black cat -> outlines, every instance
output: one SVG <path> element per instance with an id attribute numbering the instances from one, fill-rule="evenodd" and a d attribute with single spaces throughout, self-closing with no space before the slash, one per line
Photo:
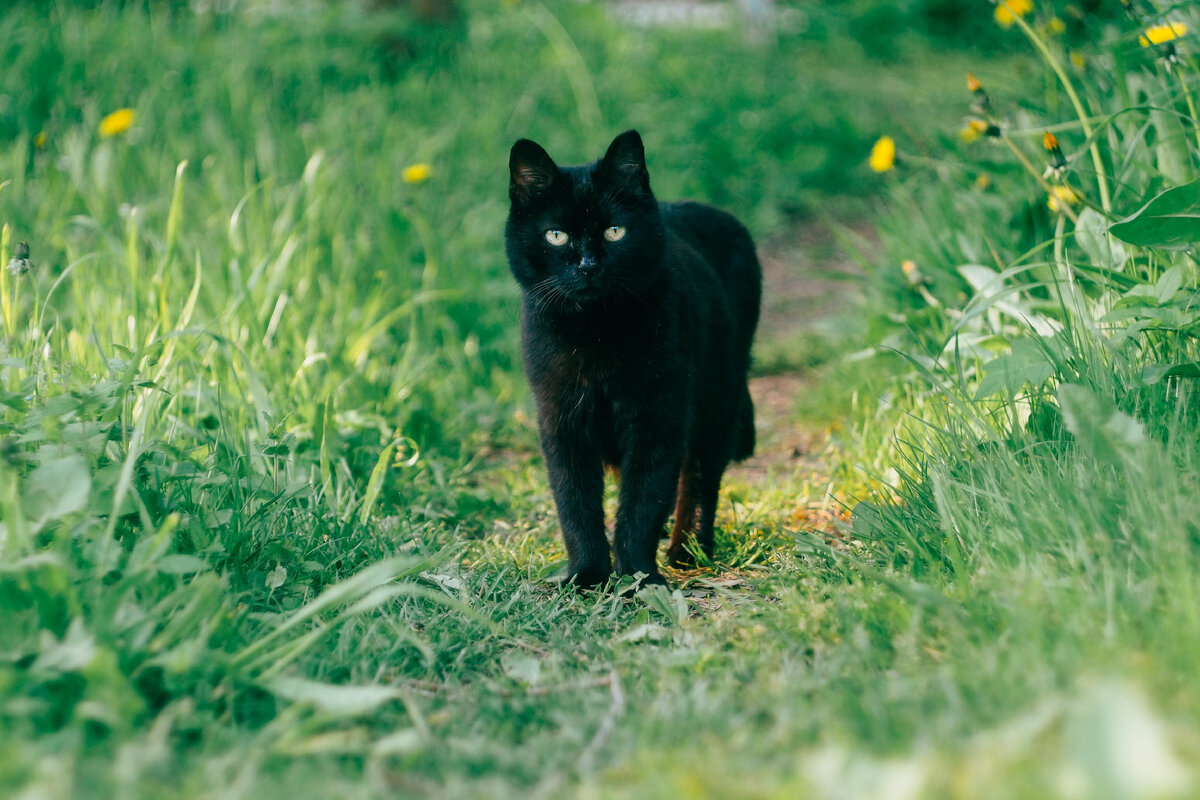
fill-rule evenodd
<path id="1" fill-rule="evenodd" d="M 665 583 L 656 564 L 657 543 L 675 500 L 675 521 L 668 552 L 672 565 L 694 563 L 684 544 L 693 532 L 702 550 L 712 557 L 714 517 L 722 474 L 728 463 L 751 455 L 755 439 L 752 404 L 747 385 L 750 348 L 759 313 L 762 275 L 751 236 L 737 220 L 720 210 L 694 203 L 658 203 L 651 191 L 641 138 L 635 130 L 617 136 L 600 162 L 561 169 L 538 144 L 522 138 L 510 151 L 510 211 L 505 232 L 510 268 L 524 291 L 522 325 L 524 366 L 536 400 L 540 437 L 569 560 L 569 580 L 586 588 L 606 582 L 612 572 L 603 508 L 603 469 L 607 464 L 620 475 L 619 504 L 613 541 L 617 575 L 646 574 L 650 583 Z"/>

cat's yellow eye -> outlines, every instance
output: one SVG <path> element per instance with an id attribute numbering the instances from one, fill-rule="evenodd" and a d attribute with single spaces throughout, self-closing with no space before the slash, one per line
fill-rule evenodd
<path id="1" fill-rule="evenodd" d="M 610 242 L 614 242 L 618 241 L 624 237 L 626 233 L 626 229 L 621 226 L 611 226 L 604 231 L 604 238 Z"/>
<path id="2" fill-rule="evenodd" d="M 550 230 L 545 233 L 545 238 L 551 245 L 558 246 L 562 246 L 566 244 L 569 238 L 566 233 L 558 230 Z"/>

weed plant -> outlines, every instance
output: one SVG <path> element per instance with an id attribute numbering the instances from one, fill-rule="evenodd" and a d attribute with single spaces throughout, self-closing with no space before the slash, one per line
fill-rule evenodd
<path id="1" fill-rule="evenodd" d="M 1052 790 L 1067 796 L 1154 796 L 1195 790 L 1173 753 L 1194 747 L 1199 710 L 1192 700 L 1196 629 L 1198 428 L 1197 363 L 1200 131 L 1194 4 L 1126 3 L 1124 19 L 1104 20 L 1081 15 L 1068 27 L 1069 6 L 1009 2 L 998 3 L 997 14 L 1039 57 L 1041 72 L 1015 75 L 981 70 L 966 77 L 962 134 L 936 159 L 899 154 L 881 167 L 898 172 L 883 228 L 895 260 L 875 272 L 885 315 L 876 321 L 880 352 L 901 353 L 919 387 L 896 393 L 898 409 L 909 416 L 896 443 L 902 465 L 892 491 L 856 509 L 854 527 L 883 575 L 903 576 L 901 592 L 926 591 L 967 615 L 984 614 L 971 626 L 1004 651 L 1025 652 L 1024 679 L 1096 686 L 1097 713 L 1137 730 L 1150 770 L 1120 756 L 1120 737 L 1074 741 L 1077 752 L 1109 753 L 1109 766 L 1079 771 Z M 1169 744 L 1128 701 L 1128 691 L 1151 694 L 1188 733 Z"/>

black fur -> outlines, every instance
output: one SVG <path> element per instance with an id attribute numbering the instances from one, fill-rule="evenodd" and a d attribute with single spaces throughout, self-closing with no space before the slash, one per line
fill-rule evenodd
<path id="1" fill-rule="evenodd" d="M 694 534 L 705 554 L 712 555 L 714 517 L 721 477 L 728 462 L 750 456 L 754 446 L 753 409 L 747 387 L 750 346 L 759 314 L 761 272 L 751 237 L 739 222 L 720 210 L 694 203 L 658 203 L 651 192 L 640 135 L 630 130 L 614 139 L 603 159 L 591 165 L 558 168 L 541 146 L 523 138 L 514 144 L 510 157 L 510 212 L 505 233 L 510 268 L 524 291 L 522 325 L 524 366 L 536 400 L 540 436 L 569 559 L 569 580 L 585 588 L 606 582 L 612 572 L 602 501 L 604 465 L 615 468 L 621 477 L 613 548 L 617 575 L 647 572 L 650 582 L 664 583 L 656 562 L 657 543 L 675 502 L 675 524 L 668 553 L 673 564 L 691 563 L 684 542 Z M 552 230 L 567 234 L 566 244 L 554 245 L 545 236 Z M 619 242 L 605 239 L 606 228 L 625 228 Z"/>

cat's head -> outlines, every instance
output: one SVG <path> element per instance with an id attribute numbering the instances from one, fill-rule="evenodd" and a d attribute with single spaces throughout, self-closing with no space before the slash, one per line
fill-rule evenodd
<path id="1" fill-rule="evenodd" d="M 650 188 L 642 141 L 637 131 L 627 131 L 614 139 L 603 158 L 591 165 L 559 168 L 542 147 L 525 138 L 515 142 L 510 155 L 510 198 L 512 204 L 506 231 L 507 252 L 513 275 L 539 308 L 569 310 L 599 303 L 639 300 L 652 290 L 662 271 L 665 236 L 656 201 Z"/>

